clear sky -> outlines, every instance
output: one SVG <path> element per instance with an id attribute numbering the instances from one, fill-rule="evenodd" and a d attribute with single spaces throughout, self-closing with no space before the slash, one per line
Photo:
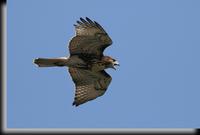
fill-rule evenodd
<path id="1" fill-rule="evenodd" d="M 200 92 L 200 1 L 196 0 L 86 0 L 8 0 L 7 9 L 7 31 L 8 35 L 7 58 L 7 126 L 10 128 L 155 128 L 179 128 L 186 127 L 191 128 L 200 127 L 200 97 L 199 99 Z M 78 107 L 72 106 L 74 95 L 74 85 L 66 68 L 38 68 L 32 63 L 34 58 L 41 57 L 57 57 L 69 55 L 68 46 L 68 42 L 74 34 L 74 29 L 73 24 L 81 17 L 87 17 L 100 23 L 105 29 L 113 40 L 113 45 L 106 49 L 104 53 L 111 56 L 120 62 L 120 66 L 116 71 L 108 68 L 107 72 L 111 75 L 113 79 L 106 93 L 95 100 L 86 103 Z"/>

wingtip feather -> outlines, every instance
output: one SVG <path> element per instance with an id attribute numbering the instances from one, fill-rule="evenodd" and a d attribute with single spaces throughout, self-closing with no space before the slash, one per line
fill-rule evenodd
<path id="1" fill-rule="evenodd" d="M 80 105 L 78 104 L 74 101 L 72 104 L 72 106 L 75 106 L 76 107 Z"/>

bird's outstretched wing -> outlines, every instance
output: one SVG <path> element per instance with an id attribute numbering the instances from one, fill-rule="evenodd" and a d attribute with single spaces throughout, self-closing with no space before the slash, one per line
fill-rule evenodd
<path id="1" fill-rule="evenodd" d="M 80 21 L 77 21 L 77 24 L 74 25 L 75 27 L 76 34 L 75 37 L 73 37 L 69 44 L 70 55 L 79 55 L 79 56 L 84 58 L 91 59 L 95 58 L 99 59 L 103 56 L 103 52 L 105 48 L 112 44 L 112 40 L 111 39 L 101 25 L 94 21 L 92 21 L 88 18 L 86 16 L 86 19 L 80 18 Z"/>
<path id="2" fill-rule="evenodd" d="M 112 79 L 110 75 L 108 74 L 103 70 L 99 72 L 93 72 L 89 70 L 77 68 L 69 68 L 69 72 L 71 76 L 73 81 L 75 84 L 76 89 L 75 94 L 75 98 L 73 104 L 73 105 L 77 106 L 86 102 L 94 99 L 104 94 L 108 87 Z"/>

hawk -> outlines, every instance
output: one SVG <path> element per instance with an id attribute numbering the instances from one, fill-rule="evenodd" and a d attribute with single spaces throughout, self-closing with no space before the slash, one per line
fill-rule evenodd
<path id="1" fill-rule="evenodd" d="M 75 96 L 74 100 L 73 105 L 78 106 L 89 101 L 97 98 L 98 97 L 103 95 L 107 89 L 112 79 L 110 75 L 106 73 L 105 69 L 110 68 L 116 69 L 115 66 L 119 66 L 119 62 L 109 56 L 104 56 L 103 52 L 106 48 L 112 44 L 112 41 L 107 32 L 103 28 L 100 24 L 95 21 L 91 21 L 87 16 L 85 19 L 81 18 L 75 25 L 74 23 L 75 29 L 75 36 L 70 40 L 69 45 L 69 49 L 70 55 L 69 57 L 47 58 L 38 58 L 34 60 L 34 63 L 38 65 L 38 67 L 53 67 L 55 66 L 60 67 L 67 66 L 70 74 L 75 85 Z"/>

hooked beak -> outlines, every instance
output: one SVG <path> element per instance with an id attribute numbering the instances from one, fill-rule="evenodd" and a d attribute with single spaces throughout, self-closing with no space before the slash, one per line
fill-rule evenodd
<path id="1" fill-rule="evenodd" d="M 116 70 L 116 67 L 114 66 L 120 66 L 119 62 L 118 61 L 114 61 L 113 64 L 112 68 Z"/>

